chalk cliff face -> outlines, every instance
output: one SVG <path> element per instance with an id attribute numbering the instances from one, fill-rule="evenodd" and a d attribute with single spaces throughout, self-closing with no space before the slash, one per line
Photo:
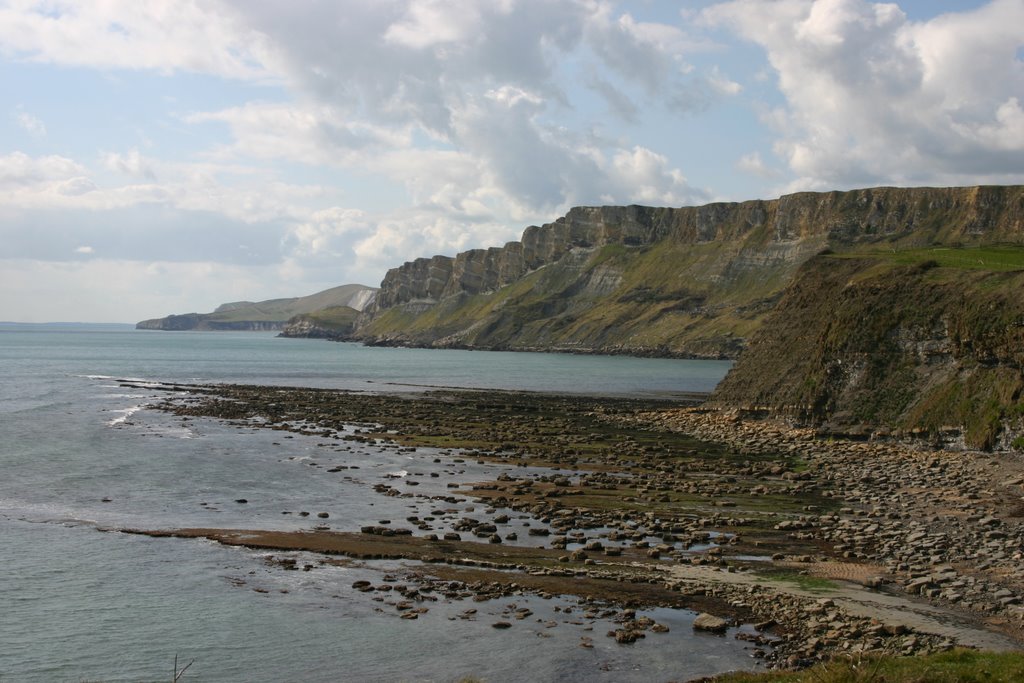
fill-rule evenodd
<path id="1" fill-rule="evenodd" d="M 735 358 L 781 296 L 800 266 L 824 248 L 841 249 L 867 245 L 892 248 L 932 244 L 969 244 L 1020 239 L 1024 222 L 1024 200 L 1020 187 L 980 187 L 972 188 L 882 188 L 844 192 L 793 194 L 776 200 L 723 203 L 687 208 L 615 207 L 580 207 L 549 225 L 527 227 L 519 241 L 497 248 L 471 250 L 457 255 L 417 259 L 387 272 L 375 301 L 358 322 L 355 336 L 369 343 L 505 349 L 528 349 Z"/>

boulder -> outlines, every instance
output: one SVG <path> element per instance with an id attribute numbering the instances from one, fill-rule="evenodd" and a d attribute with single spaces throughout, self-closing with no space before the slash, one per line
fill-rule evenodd
<path id="1" fill-rule="evenodd" d="M 727 620 L 707 613 L 702 613 L 693 621 L 693 629 L 715 633 L 723 633 L 727 630 L 729 623 Z"/>

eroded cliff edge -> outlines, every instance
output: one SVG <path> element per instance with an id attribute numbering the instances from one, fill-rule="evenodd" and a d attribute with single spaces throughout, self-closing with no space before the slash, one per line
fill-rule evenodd
<path id="1" fill-rule="evenodd" d="M 972 188 L 881 188 L 841 192 L 792 194 L 773 200 L 678 208 L 624 207 L 579 207 L 551 224 L 526 228 L 520 241 L 497 247 L 411 261 L 387 272 L 377 297 L 356 326 L 354 337 L 372 344 L 524 350 L 544 350 L 736 359 L 807 261 L 826 248 L 845 250 L 871 246 L 894 249 L 940 244 L 964 245 L 1021 240 L 1024 213 L 1021 187 L 976 187 Z"/>
<path id="2" fill-rule="evenodd" d="M 958 447 L 1024 449 L 1024 187 L 878 189 L 789 195 L 775 200 L 685 208 L 613 207 L 576 208 L 552 224 L 526 229 L 521 240 L 502 247 L 416 260 L 388 272 L 376 302 L 357 323 L 356 337 L 370 343 L 522 350 L 543 350 L 739 359 L 710 399 L 709 406 L 785 417 L 843 435 L 902 434 Z"/>
<path id="3" fill-rule="evenodd" d="M 866 438 L 877 433 L 928 439 L 937 445 L 1024 451 L 1024 249 L 1005 248 L 929 249 L 892 253 L 822 254 L 805 263 L 777 306 L 750 340 L 749 347 L 713 395 L 711 405 L 790 417 L 802 423 L 821 425 L 825 431 Z"/>

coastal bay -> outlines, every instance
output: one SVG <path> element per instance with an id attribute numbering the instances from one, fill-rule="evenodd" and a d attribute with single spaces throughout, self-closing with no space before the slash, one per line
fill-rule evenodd
<path id="1" fill-rule="evenodd" d="M 298 549 L 256 549 L 195 539 L 140 536 L 116 530 L 197 528 L 315 533 L 318 526 L 359 535 L 362 526 L 407 525 L 406 517 L 452 507 L 460 518 L 483 514 L 487 507 L 459 490 L 511 475 L 549 476 L 552 470 L 493 463 L 450 449 L 346 440 L 205 416 L 179 416 L 156 407 L 169 399 L 188 400 L 194 387 L 234 381 L 256 386 L 302 385 L 357 390 L 356 397 L 423 394 L 426 384 L 546 389 L 576 376 L 575 388 L 599 387 L 610 396 L 693 394 L 712 388 L 729 364 L 638 359 L 386 349 L 281 339 L 262 333 L 157 333 L 104 329 L 20 329 L 0 332 L 0 354 L 9 373 L 1 394 L 4 481 L 0 482 L 0 520 L 10 570 L 0 577 L 0 598 L 7 607 L 0 640 L 0 674 L 14 681 L 160 680 L 176 655 L 194 663 L 186 677 L 191 680 L 286 680 L 301 669 L 303 680 L 396 680 L 455 680 L 516 670 L 537 680 L 671 680 L 757 666 L 745 641 L 692 631 L 697 612 L 675 606 L 601 607 L 592 621 L 572 593 L 537 595 L 519 587 L 495 589 L 492 600 L 421 601 L 415 620 L 373 598 L 399 594 L 378 586 L 412 585 L 423 568 L 491 572 L 492 568 L 442 565 L 414 559 L 376 560 L 321 555 Z M 669 629 L 624 646 L 605 636 L 627 608 Z M 460 499 L 452 504 L 378 493 L 377 485 L 405 488 L 405 481 L 420 481 L 415 491 Z M 512 514 L 507 528 L 519 530 L 519 542 L 506 537 L 500 548 L 537 546 L 528 529 L 543 523 Z M 461 575 L 445 579 L 473 584 L 484 578 Z M 358 581 L 370 581 L 372 592 L 351 588 Z M 491 621 L 512 623 L 509 629 L 492 628 Z M 537 616 L 517 620 L 527 607 Z"/>
<path id="2" fill-rule="evenodd" d="M 155 334 L 107 331 L 2 336 L 4 357 L 13 368 L 4 395 L 5 472 L 0 519 L 14 564 L 0 584 L 10 614 L 4 675 L 16 680 L 154 680 L 176 653 L 197 661 L 188 675 L 211 680 L 282 679 L 298 665 L 308 680 L 337 680 L 339 660 L 360 680 L 501 678 L 504 671 L 527 671 L 538 680 L 688 680 L 726 671 L 807 664 L 840 652 L 922 653 L 962 645 L 1004 650 L 1020 647 L 1020 473 L 1014 459 L 996 454 L 935 451 L 916 443 L 838 440 L 806 429 L 701 407 L 702 379 L 688 379 L 689 362 L 663 360 L 387 349 L 276 339 L 268 335 Z M 482 359 L 478 378 L 506 377 L 515 387 L 443 388 L 467 381 L 444 369 L 456 357 L 468 379 L 467 359 Z M 605 394 L 553 392 L 560 372 L 582 374 L 577 386 L 603 385 Z M 694 629 L 702 613 L 721 620 L 724 635 Z M 645 396 L 636 383 L 658 388 Z"/>
<path id="3" fill-rule="evenodd" d="M 201 538 L 262 549 L 299 550 L 364 559 L 399 558 L 512 572 L 487 584 L 600 598 L 618 606 L 681 606 L 728 615 L 735 625 L 759 623 L 773 638 L 756 638 L 757 656 L 793 667 L 846 652 L 929 652 L 965 645 L 995 649 L 1017 648 L 1021 634 L 1019 556 L 978 550 L 988 537 L 1010 551 L 1019 547 L 1021 527 L 1013 516 L 992 517 L 1014 501 L 1024 473 L 1014 459 L 934 452 L 896 443 L 864 444 L 818 441 L 812 432 L 761 421 L 740 421 L 717 412 L 624 400 L 505 392 L 433 392 L 427 395 L 365 396 L 351 393 L 272 387 L 196 387 L 190 396 L 161 406 L 179 416 L 208 416 L 345 441 L 387 443 L 406 450 L 444 445 L 441 457 L 513 464 L 531 472 L 453 488 L 488 507 L 474 518 L 434 511 L 437 517 L 407 516 L 405 527 L 367 525 L 358 534 L 327 531 L 284 533 L 196 529 L 146 533 Z M 888 493 L 900 502 L 894 507 L 865 506 L 856 487 L 836 483 L 865 481 L 860 471 L 898 470 L 890 486 L 875 487 L 875 500 Z M 411 479 L 375 488 L 382 495 L 453 503 L 461 499 L 417 493 L 418 481 Z M 539 549 L 508 548 L 510 514 L 531 520 L 530 541 L 544 540 Z M 979 471 L 990 477 L 995 466 L 1008 486 L 983 498 L 976 493 Z M 607 632 L 619 642 L 631 642 L 638 632 L 627 627 Z M 949 591 L 969 576 L 970 592 Z M 907 527 L 915 529 L 908 543 L 899 537 Z M 822 623 L 807 622 L 807 614 L 826 616 Z M 945 538 L 936 555 L 932 535 Z M 1014 535 L 987 533 L 996 525 Z M 346 432 L 353 423 L 365 428 Z"/>

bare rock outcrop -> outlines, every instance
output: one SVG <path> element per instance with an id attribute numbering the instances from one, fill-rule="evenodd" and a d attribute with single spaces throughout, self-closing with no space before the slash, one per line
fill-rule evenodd
<path id="1" fill-rule="evenodd" d="M 840 192 L 791 194 L 777 199 L 677 208 L 633 206 L 577 207 L 550 224 L 526 227 L 519 241 L 496 247 L 413 260 L 387 272 L 376 300 L 358 321 L 355 336 L 369 343 L 423 346 L 620 353 L 647 355 L 736 358 L 796 274 L 800 266 L 824 249 L 871 245 L 883 248 L 1020 241 L 1024 238 L 1024 190 L 1020 187 L 975 187 L 971 188 L 880 188 Z"/>

